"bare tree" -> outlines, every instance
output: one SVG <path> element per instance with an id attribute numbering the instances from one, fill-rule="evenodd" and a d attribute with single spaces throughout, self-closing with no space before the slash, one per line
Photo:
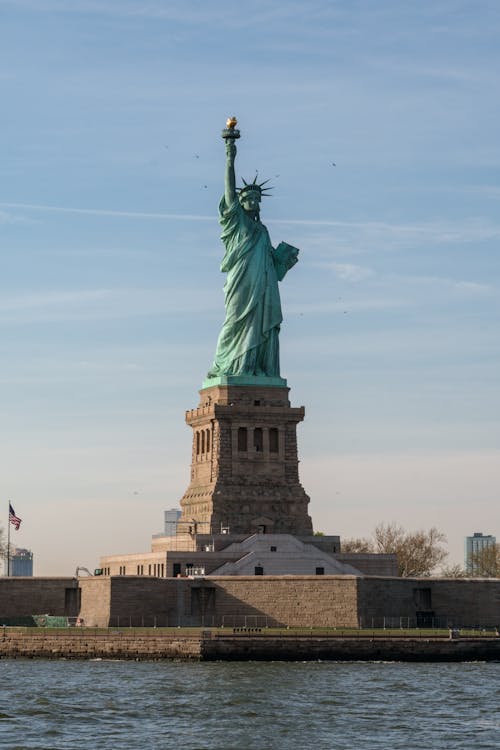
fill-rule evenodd
<path id="1" fill-rule="evenodd" d="M 468 574 L 475 577 L 500 578 L 500 544 L 494 544 L 483 548 L 481 551 L 476 552 L 471 555 L 470 561 L 471 572 Z"/>
<path id="2" fill-rule="evenodd" d="M 370 539 L 364 538 L 351 538 L 349 539 L 343 539 L 341 543 L 341 549 L 342 553 L 372 553 L 375 551 L 374 547 L 374 543 Z"/>
<path id="3" fill-rule="evenodd" d="M 403 527 L 393 523 L 385 524 L 381 523 L 375 528 L 374 535 L 377 551 L 381 553 L 393 553 L 397 555 L 399 575 L 406 577 L 423 577 L 430 576 L 437 566 L 445 560 L 448 554 L 442 546 L 446 541 L 446 536 L 434 527 L 427 530 L 418 530 L 414 532 L 406 532 Z"/>
<path id="4" fill-rule="evenodd" d="M 470 573 L 469 575 L 460 565 L 456 564 L 451 566 L 442 568 L 440 572 L 440 576 L 447 578 L 464 578 L 469 577 Z"/>
<path id="5" fill-rule="evenodd" d="M 400 525 L 393 523 L 381 523 L 375 529 L 371 539 L 359 538 L 342 541 L 341 552 L 353 552 L 360 553 L 367 552 L 376 553 L 393 554 L 397 555 L 398 575 L 405 577 L 421 577 L 430 576 L 437 566 L 445 560 L 448 554 L 442 545 L 447 541 L 444 534 L 434 527 L 428 530 L 419 530 L 412 532 L 408 532 Z"/>

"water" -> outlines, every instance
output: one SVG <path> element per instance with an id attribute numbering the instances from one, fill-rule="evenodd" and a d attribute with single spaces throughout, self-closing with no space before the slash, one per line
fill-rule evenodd
<path id="1" fill-rule="evenodd" d="M 183 750 L 359 750 L 416 750 L 423 747 L 427 750 L 498 750 L 500 746 L 500 663 L 441 664 L 367 663 L 221 663 L 1 660 L 0 665 L 0 748 L 11 750 L 163 750 L 173 748 Z"/>

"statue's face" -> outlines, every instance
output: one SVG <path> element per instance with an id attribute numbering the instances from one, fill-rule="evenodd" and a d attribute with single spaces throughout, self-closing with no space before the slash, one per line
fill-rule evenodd
<path id="1" fill-rule="evenodd" d="M 260 204 L 261 199 L 259 194 L 255 191 L 250 191 L 242 195 L 240 202 L 243 209 L 248 212 L 254 214 L 259 212 Z"/>

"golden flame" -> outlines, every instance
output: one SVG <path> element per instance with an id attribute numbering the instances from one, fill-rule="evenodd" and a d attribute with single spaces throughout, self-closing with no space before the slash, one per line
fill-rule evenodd
<path id="1" fill-rule="evenodd" d="M 230 129 L 234 129 L 237 124 L 237 120 L 235 116 L 231 117 L 229 117 L 226 122 L 226 126 Z"/>

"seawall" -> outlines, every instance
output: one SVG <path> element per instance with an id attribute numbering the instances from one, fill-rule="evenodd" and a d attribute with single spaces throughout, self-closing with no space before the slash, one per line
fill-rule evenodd
<path id="1" fill-rule="evenodd" d="M 96 632 L 76 629 L 64 631 L 37 630 L 29 632 L 6 629 L 0 636 L 0 658 L 32 658 L 164 660 L 175 659 L 205 661 L 277 660 L 398 661 L 416 662 L 421 661 L 500 661 L 500 638 L 488 637 L 465 637 L 452 640 L 441 637 L 371 636 L 367 634 L 353 636 L 250 633 L 222 633 L 208 630 L 189 633 L 135 632 L 120 631 Z"/>

